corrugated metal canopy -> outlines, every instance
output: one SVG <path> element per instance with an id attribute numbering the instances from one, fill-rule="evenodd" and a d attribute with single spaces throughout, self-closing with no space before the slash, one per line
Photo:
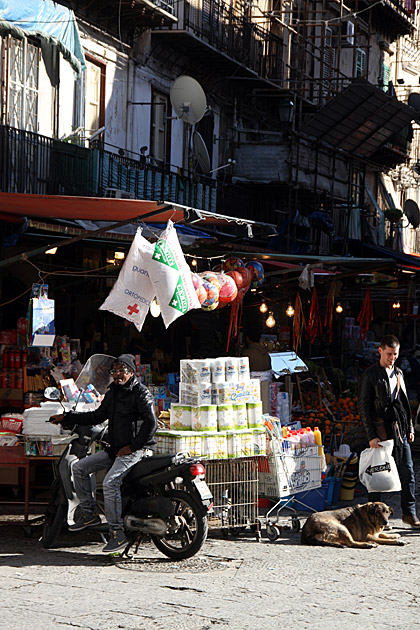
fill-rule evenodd
<path id="1" fill-rule="evenodd" d="M 314 118 L 302 127 L 303 132 L 334 147 L 364 158 L 369 158 L 394 135 L 415 119 L 419 119 L 420 113 L 407 105 L 390 96 L 364 79 L 358 79 L 345 89 L 316 114 Z"/>

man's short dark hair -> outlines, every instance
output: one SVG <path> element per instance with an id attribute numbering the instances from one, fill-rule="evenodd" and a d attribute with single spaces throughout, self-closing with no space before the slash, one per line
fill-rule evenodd
<path id="1" fill-rule="evenodd" d="M 257 329 L 253 328 L 255 329 L 250 329 L 245 332 L 245 338 L 247 337 L 253 342 L 259 342 L 260 340 L 260 336 L 261 336 Z"/>
<path id="2" fill-rule="evenodd" d="M 386 347 L 395 348 L 400 346 L 400 342 L 398 338 L 395 336 L 391 334 L 386 334 L 382 339 L 379 346 L 383 349 Z"/>

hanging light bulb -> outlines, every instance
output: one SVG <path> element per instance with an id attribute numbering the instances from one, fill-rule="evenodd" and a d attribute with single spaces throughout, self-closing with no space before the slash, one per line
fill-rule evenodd
<path id="1" fill-rule="evenodd" d="M 161 311 L 160 307 L 156 299 L 157 298 L 154 298 L 150 305 L 150 312 L 152 316 L 156 318 L 160 316 Z"/>
<path id="2" fill-rule="evenodd" d="M 191 262 L 191 266 L 193 267 L 197 267 L 197 261 L 194 257 Z"/>
<path id="3" fill-rule="evenodd" d="M 289 301 L 289 304 L 285 312 L 288 317 L 293 317 L 295 311 L 293 307 Z"/>
<path id="4" fill-rule="evenodd" d="M 399 309 L 401 305 L 400 306 L 399 300 L 396 305 L 396 308 Z"/>
<path id="5" fill-rule="evenodd" d="M 336 310 L 337 313 L 342 313 L 343 311 L 343 306 L 342 308 L 341 303 L 338 303 L 335 310 Z"/>
<path id="6" fill-rule="evenodd" d="M 266 313 L 268 309 L 268 308 L 265 302 L 263 302 L 260 306 L 259 310 L 260 310 L 261 313 Z"/>
<path id="7" fill-rule="evenodd" d="M 270 312 L 268 317 L 265 323 L 267 327 L 272 328 L 275 326 L 276 322 L 272 312 Z"/>

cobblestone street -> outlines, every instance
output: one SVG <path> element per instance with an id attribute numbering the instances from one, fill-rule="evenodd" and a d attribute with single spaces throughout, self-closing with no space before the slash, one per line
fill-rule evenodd
<path id="1" fill-rule="evenodd" d="M 166 630 L 172 626 L 178 630 L 221 628 L 256 630 L 263 627 L 284 627 L 290 629 L 403 629 L 420 627 L 418 616 L 420 569 L 420 534 L 402 523 L 398 494 L 390 494 L 387 501 L 395 510 L 391 524 L 407 544 L 402 547 L 382 546 L 369 550 L 306 547 L 300 544 L 300 534 L 285 529 L 280 540 L 270 544 L 264 533 L 260 544 L 246 532 L 242 537 L 225 539 L 212 534 L 198 557 L 179 563 L 166 559 L 150 544 L 143 545 L 133 560 L 123 560 L 102 554 L 98 534 L 94 532 L 64 533 L 58 549 L 44 551 L 38 543 L 40 528 L 34 527 L 34 538 L 24 538 L 21 525 L 9 525 L 2 519 L 0 527 L 0 589 L 2 601 L 2 627 L 9 630 L 43 630 L 79 628 L 83 630 Z M 366 494 L 361 492 L 353 503 L 366 501 Z M 291 519 L 281 518 L 282 523 L 289 524 Z"/>

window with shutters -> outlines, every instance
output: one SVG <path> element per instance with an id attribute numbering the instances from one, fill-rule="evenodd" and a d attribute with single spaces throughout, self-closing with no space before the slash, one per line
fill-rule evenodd
<path id="1" fill-rule="evenodd" d="M 150 153 L 156 161 L 170 163 L 170 125 L 168 119 L 170 115 L 170 105 L 168 96 L 153 90 L 152 95 L 151 118 L 151 136 L 150 145 L 151 149 Z"/>
<path id="2" fill-rule="evenodd" d="M 3 76 L 7 87 L 3 91 L 2 107 L 3 111 L 3 117 L 9 125 L 16 128 L 33 132 L 38 132 L 38 109 L 40 48 L 26 39 L 18 39 L 8 36 L 5 41 L 4 54 Z"/>
<path id="3" fill-rule="evenodd" d="M 105 125 L 105 75 L 106 65 L 87 55 L 86 55 L 85 88 L 85 126 L 86 132 L 90 135 Z"/>
<path id="4" fill-rule="evenodd" d="M 366 70 L 366 51 L 362 49 L 358 48 L 356 49 L 355 64 L 355 69 L 354 71 L 355 77 L 361 77 L 365 76 Z"/>
<path id="5" fill-rule="evenodd" d="M 334 75 L 335 61 L 335 57 L 336 51 L 332 44 L 332 29 L 326 26 L 325 33 L 324 43 L 323 58 L 322 70 L 323 88 L 323 94 L 328 95 L 331 91 L 332 86 L 331 81 Z"/>
<path id="6" fill-rule="evenodd" d="M 390 67 L 382 63 L 381 65 L 380 80 L 380 86 L 386 93 L 388 90 L 389 83 L 390 77 Z"/>

